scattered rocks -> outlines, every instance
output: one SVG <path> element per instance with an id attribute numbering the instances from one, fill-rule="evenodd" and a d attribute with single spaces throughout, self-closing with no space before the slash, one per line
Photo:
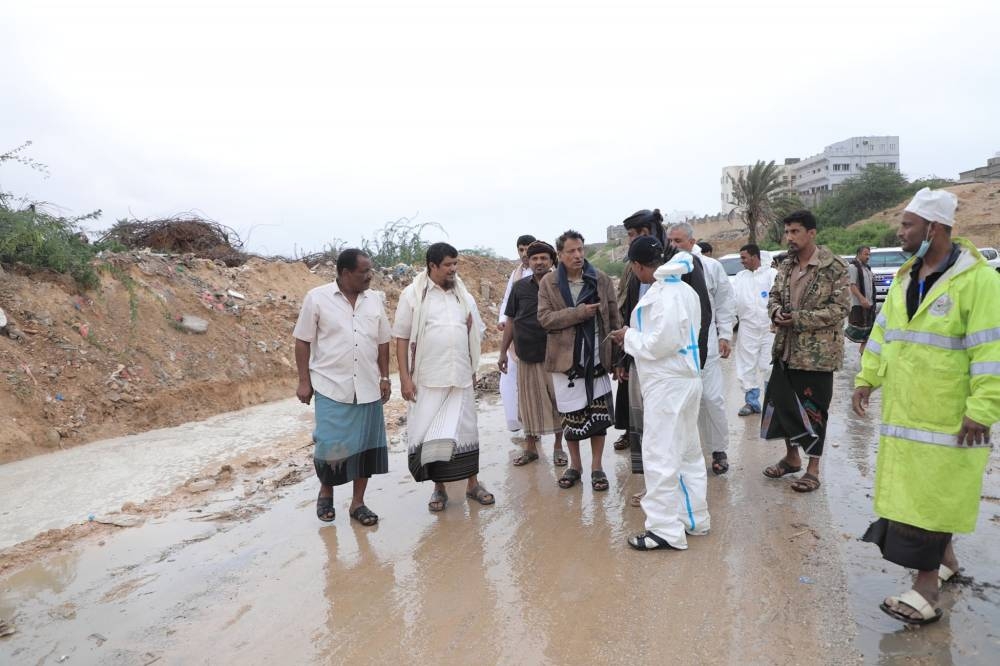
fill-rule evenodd
<path id="1" fill-rule="evenodd" d="M 212 477 L 191 482 L 185 485 L 186 490 L 191 493 L 195 493 L 204 492 L 213 488 L 216 486 L 216 481 Z"/>
<path id="2" fill-rule="evenodd" d="M 206 320 L 196 316 L 190 315 L 183 315 L 180 322 L 181 328 L 191 333 L 201 334 L 206 332 L 210 323 Z"/>
<path id="3" fill-rule="evenodd" d="M 120 514 L 111 514 L 113 515 L 98 516 L 94 518 L 94 522 L 126 528 L 130 527 L 134 527 L 144 522 L 144 518 L 139 516 Z"/>

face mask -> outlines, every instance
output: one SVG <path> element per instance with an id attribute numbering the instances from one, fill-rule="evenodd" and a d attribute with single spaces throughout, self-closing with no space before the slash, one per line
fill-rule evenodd
<path id="1" fill-rule="evenodd" d="M 928 228 L 927 236 L 921 243 L 918 249 L 914 255 L 917 258 L 923 258 L 926 254 L 929 249 L 930 245 L 929 236 L 930 228 Z"/>

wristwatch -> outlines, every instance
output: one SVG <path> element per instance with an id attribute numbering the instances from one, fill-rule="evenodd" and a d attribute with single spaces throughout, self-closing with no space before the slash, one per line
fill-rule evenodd
<path id="1" fill-rule="evenodd" d="M 380 382 L 390 382 L 390 378 L 388 377 L 380 377 Z"/>

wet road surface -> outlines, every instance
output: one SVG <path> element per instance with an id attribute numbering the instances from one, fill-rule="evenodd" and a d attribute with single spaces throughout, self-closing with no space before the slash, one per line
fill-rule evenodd
<path id="1" fill-rule="evenodd" d="M 382 520 L 371 529 L 349 520 L 347 487 L 337 489 L 337 521 L 327 526 L 314 518 L 315 478 L 285 487 L 257 514 L 233 520 L 234 511 L 255 501 L 234 490 L 207 497 L 200 506 L 166 514 L 97 542 L 88 540 L 0 579 L 0 617 L 13 620 L 18 632 L 0 641 L 0 663 L 142 664 L 155 663 L 375 663 L 398 662 L 558 664 L 583 662 L 643 664 L 682 660 L 716 664 L 991 664 L 1000 663 L 1000 533 L 997 474 L 987 477 L 978 531 L 957 541 L 955 550 L 972 581 L 943 593 L 944 621 L 915 632 L 879 612 L 877 602 L 908 587 L 909 575 L 881 560 L 876 547 L 856 541 L 872 518 L 870 497 L 878 420 L 847 416 L 851 371 L 838 374 L 821 490 L 807 496 L 792 492 L 787 481 L 766 480 L 759 471 L 781 455 L 782 445 L 757 440 L 757 420 L 731 418 L 730 474 L 708 480 L 712 534 L 691 538 L 688 552 L 636 553 L 625 544 L 626 535 L 643 529 L 642 510 L 627 506 L 628 495 L 641 489 L 641 478 L 629 474 L 627 456 L 607 448 L 603 459 L 612 481 L 609 493 L 593 493 L 588 484 L 559 490 L 546 437 L 542 460 L 520 469 L 509 465 L 515 451 L 495 397 L 480 402 L 481 480 L 498 497 L 495 507 L 479 507 L 464 498 L 464 483 L 449 484 L 450 505 L 439 515 L 426 511 L 431 485 L 414 483 L 407 473 L 403 445 L 390 445 L 390 474 L 372 479 L 366 501 Z M 741 406 L 731 363 L 725 363 L 731 413 Z M 308 450 L 300 450 L 294 462 L 308 464 Z"/>

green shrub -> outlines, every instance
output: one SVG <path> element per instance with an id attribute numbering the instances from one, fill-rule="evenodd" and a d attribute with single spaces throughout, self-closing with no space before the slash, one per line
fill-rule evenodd
<path id="1" fill-rule="evenodd" d="M 76 219 L 58 218 L 32 209 L 14 210 L 0 206 L 0 262 L 13 263 L 18 262 L 37 269 L 47 269 L 72 276 L 79 286 L 85 289 L 97 287 L 100 279 L 91 263 L 95 250 L 78 236 L 79 230 Z"/>

